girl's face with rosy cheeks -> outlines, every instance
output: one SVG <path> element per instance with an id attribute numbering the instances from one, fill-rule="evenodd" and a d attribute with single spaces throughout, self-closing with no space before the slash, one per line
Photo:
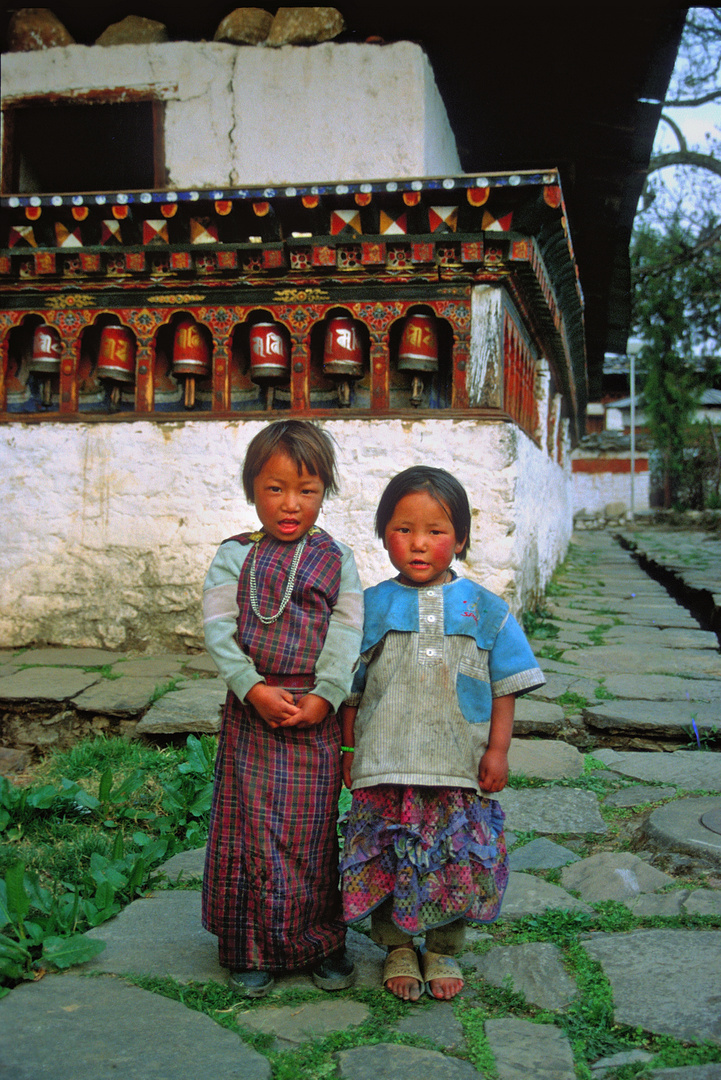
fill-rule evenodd
<path id="1" fill-rule="evenodd" d="M 429 586 L 443 583 L 452 560 L 463 548 L 466 537 L 457 537 L 447 507 L 428 492 L 423 490 L 409 493 L 398 501 L 386 528 L 383 543 L 392 564 L 399 572 L 399 579 L 402 584 L 413 586 Z"/>

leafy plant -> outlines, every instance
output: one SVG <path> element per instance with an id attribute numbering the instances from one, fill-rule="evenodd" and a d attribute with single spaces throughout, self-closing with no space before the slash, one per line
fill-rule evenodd
<path id="1" fill-rule="evenodd" d="M 0 941 L 0 978 L 4 983 L 36 978 L 39 968 L 64 968 L 89 960 L 105 948 L 105 943 L 89 939 L 77 930 L 80 901 L 78 890 L 58 896 L 41 887 L 36 879 L 26 875 L 24 865 L 18 862 L 6 872 L 4 880 L 0 880 Z M 0 987 L 0 997 L 8 990 Z"/>
<path id="2" fill-rule="evenodd" d="M 82 781 L 62 776 L 54 782 L 21 789 L 0 778 L 0 854 L 5 876 L 0 882 L 0 985 L 32 977 L 41 967 L 60 967 L 82 962 L 89 941 L 81 933 L 115 915 L 153 882 L 158 863 L 174 851 L 202 844 L 207 835 L 216 744 L 211 736 L 187 738 L 185 750 L 162 758 L 163 772 L 147 767 L 158 760 L 158 751 L 129 751 L 121 741 L 100 739 L 79 746 L 67 756 L 59 756 Z"/>

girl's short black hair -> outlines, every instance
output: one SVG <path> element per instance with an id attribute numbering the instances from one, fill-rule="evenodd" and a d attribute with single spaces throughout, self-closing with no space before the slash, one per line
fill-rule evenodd
<path id="1" fill-rule="evenodd" d="M 253 437 L 247 449 L 242 470 L 242 484 L 249 503 L 254 503 L 254 482 L 268 460 L 275 453 L 286 453 L 297 466 L 299 476 L 304 466 L 308 473 L 319 477 L 324 485 L 324 494 L 337 494 L 338 484 L 334 447 L 331 439 L 326 433 L 309 421 L 295 420 L 284 420 L 269 424 Z"/>
<path id="2" fill-rule="evenodd" d="M 375 529 L 377 537 L 384 539 L 386 530 L 399 501 L 408 494 L 424 491 L 431 495 L 448 512 L 458 542 L 464 538 L 463 547 L 456 558 L 463 561 L 470 546 L 471 511 L 466 491 L 456 478 L 443 469 L 426 466 L 414 466 L 394 476 L 387 485 L 380 499 L 375 518 Z"/>

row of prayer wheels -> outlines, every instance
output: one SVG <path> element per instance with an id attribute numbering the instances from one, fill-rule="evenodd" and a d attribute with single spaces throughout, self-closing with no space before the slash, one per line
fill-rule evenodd
<path id="1" fill-rule="evenodd" d="M 324 339 L 323 372 L 337 382 L 339 401 L 342 406 L 349 406 L 351 381 L 363 377 L 365 360 L 363 344 L 355 322 L 347 315 L 341 314 L 329 318 Z M 415 312 L 406 317 L 402 331 L 398 356 L 398 370 L 413 372 L 412 404 L 419 405 L 423 396 L 423 378 L 438 370 L 438 339 L 435 315 Z M 290 350 L 288 338 L 280 324 L 266 321 L 252 324 L 249 334 L 251 381 L 267 386 L 270 400 L 275 386 L 290 378 Z M 189 410 L 195 405 L 195 380 L 210 376 L 212 363 L 209 343 L 192 317 L 183 315 L 177 322 L 174 335 L 172 359 L 173 375 L 185 381 L 184 404 Z M 119 325 L 108 325 L 101 329 L 96 375 L 111 386 L 111 403 L 117 403 L 122 385 L 135 383 L 135 340 L 131 330 Z M 29 369 L 43 376 L 43 403 L 50 404 L 51 376 L 60 370 L 61 344 L 59 332 L 52 326 L 42 324 L 35 329 Z"/>

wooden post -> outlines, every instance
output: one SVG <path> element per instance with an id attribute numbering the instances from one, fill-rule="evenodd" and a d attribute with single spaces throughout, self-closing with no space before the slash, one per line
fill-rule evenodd
<path id="1" fill-rule="evenodd" d="M 62 347 L 59 386 L 59 412 L 65 414 L 77 412 L 79 395 L 77 373 L 81 329 L 90 323 L 92 313 L 84 310 L 81 314 L 81 320 L 79 325 L 71 330 L 65 325 L 61 332 Z"/>
<path id="2" fill-rule="evenodd" d="M 305 331 L 291 334 L 291 407 L 293 411 L 307 412 L 309 408 L 309 380 L 310 358 L 310 344 Z"/>
<path id="3" fill-rule="evenodd" d="M 387 331 L 383 332 L 370 331 L 371 409 L 387 411 L 389 407 L 390 389 L 390 371 L 389 338 Z"/>

